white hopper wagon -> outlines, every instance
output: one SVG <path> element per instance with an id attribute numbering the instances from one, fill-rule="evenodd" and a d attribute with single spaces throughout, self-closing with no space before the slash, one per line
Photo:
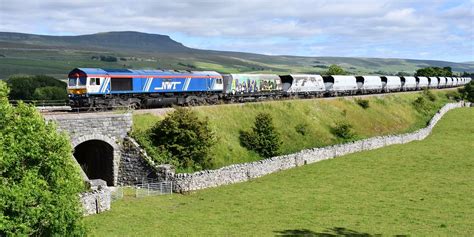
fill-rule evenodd
<path id="1" fill-rule="evenodd" d="M 453 83 L 453 79 L 450 77 L 446 77 L 447 82 L 446 83 L 446 87 L 452 87 Z"/>
<path id="2" fill-rule="evenodd" d="M 382 84 L 382 88 L 383 92 L 400 91 L 402 86 L 402 85 L 400 77 L 396 76 L 382 76 L 381 78 Z"/>
<path id="3" fill-rule="evenodd" d="M 439 77 L 439 83 L 438 88 L 442 88 L 446 87 L 447 81 L 448 80 L 444 77 Z"/>
<path id="4" fill-rule="evenodd" d="M 373 93 L 380 93 L 382 90 L 382 82 L 380 77 L 378 76 L 357 76 L 356 79 L 357 85 L 359 90 L 362 94 Z"/>
<path id="5" fill-rule="evenodd" d="M 439 79 L 436 77 L 430 77 L 428 78 L 429 80 L 429 88 L 437 88 L 439 84 Z"/>
<path id="6" fill-rule="evenodd" d="M 417 79 L 417 89 L 421 89 L 428 88 L 429 84 L 428 78 L 426 77 L 419 77 L 415 78 Z"/>
<path id="7" fill-rule="evenodd" d="M 326 91 L 329 95 L 338 95 L 345 94 L 347 95 L 356 94 L 358 89 L 355 76 L 354 76 L 332 75 L 334 76 L 324 76 L 323 79 Z"/>
<path id="8" fill-rule="evenodd" d="M 409 76 L 407 77 L 403 77 L 401 78 L 402 82 L 402 88 L 404 91 L 415 90 L 416 90 L 417 86 L 416 78 L 414 77 Z"/>
<path id="9" fill-rule="evenodd" d="M 283 90 L 290 95 L 301 95 L 310 96 L 314 95 L 318 96 L 323 95 L 326 89 L 324 83 L 322 76 L 318 75 L 310 75 L 294 74 L 288 75 L 280 76 L 283 86 Z"/>

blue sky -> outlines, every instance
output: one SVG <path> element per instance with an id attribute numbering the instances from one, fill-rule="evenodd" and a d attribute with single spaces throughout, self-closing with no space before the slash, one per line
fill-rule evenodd
<path id="1" fill-rule="evenodd" d="M 100 32 L 130 30 L 169 35 L 174 39 L 190 47 L 208 49 L 249 52 L 276 55 L 403 58 L 440 60 L 461 62 L 474 61 L 474 0 L 423 0 L 419 1 L 373 0 L 352 1 L 348 0 L 234 0 L 222 1 L 208 0 L 142 1 L 112 0 L 98 1 L 0 0 L 0 31 L 56 35 L 71 35 L 88 34 Z"/>

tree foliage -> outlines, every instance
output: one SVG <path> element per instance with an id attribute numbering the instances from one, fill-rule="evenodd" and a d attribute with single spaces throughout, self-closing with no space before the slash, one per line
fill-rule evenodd
<path id="1" fill-rule="evenodd" d="M 260 113 L 256 116 L 254 126 L 251 131 L 240 131 L 240 139 L 241 145 L 250 150 L 254 151 L 264 158 L 267 158 L 275 156 L 279 154 L 280 147 L 282 142 L 281 141 L 280 136 L 273 124 L 271 115 L 266 113 Z"/>
<path id="2" fill-rule="evenodd" d="M 329 75 L 344 75 L 347 73 L 342 69 L 343 68 L 337 65 L 333 64 L 331 65 L 330 65 L 326 73 L 324 74 Z"/>
<path id="3" fill-rule="evenodd" d="M 17 107 L 11 106 L 8 102 L 8 89 L 5 83 L 0 81 L 0 209 L 0 236 L 12 235 L 55 236 L 67 236 L 84 235 L 84 228 L 82 224 L 82 211 L 78 195 L 84 187 L 78 168 L 71 157 L 71 145 L 64 134 L 58 134 L 53 123 L 46 123 L 34 107 L 19 103 Z"/>
<path id="4" fill-rule="evenodd" d="M 356 137 L 356 135 L 352 128 L 353 126 L 349 123 L 345 121 L 340 121 L 330 128 L 330 132 L 339 140 L 343 141 L 347 141 L 354 140 Z"/>
<path id="5" fill-rule="evenodd" d="M 468 101 L 473 102 L 474 102 L 474 81 L 470 81 L 472 82 L 466 84 L 463 88 L 459 88 L 458 91 L 461 97 L 462 98 Z"/>
<path id="6" fill-rule="evenodd" d="M 36 88 L 32 97 L 36 100 L 65 100 L 69 97 L 67 97 L 67 92 L 65 88 L 50 86 L 45 86 L 47 87 L 42 87 Z"/>
<path id="7" fill-rule="evenodd" d="M 449 77 L 453 76 L 452 70 L 451 67 L 442 67 L 444 68 L 436 67 L 425 67 L 427 68 L 422 68 L 417 70 L 415 74 L 415 76 L 436 77 L 437 76 Z"/>
<path id="8" fill-rule="evenodd" d="M 212 167 L 212 163 L 210 157 L 211 148 L 216 141 L 215 133 L 211 129 L 207 118 L 203 119 L 200 119 L 195 112 L 187 108 L 176 108 L 176 110 L 170 114 L 166 116 L 163 120 L 159 122 L 152 128 L 151 133 L 152 142 L 160 149 L 168 154 L 172 160 L 172 163 L 180 168 L 198 170 Z"/>
<path id="9" fill-rule="evenodd" d="M 9 77 L 6 81 L 11 90 L 9 97 L 12 100 L 52 100 L 56 98 L 67 98 L 67 94 L 66 89 L 67 84 L 63 82 L 52 77 L 41 75 L 35 76 L 13 76 Z M 42 91 L 35 93 L 38 88 L 43 88 L 46 87 L 54 87 L 58 89 L 41 89 Z M 54 92 L 56 94 L 51 94 L 50 92 Z M 45 96 L 52 96 L 50 97 L 43 97 Z"/>

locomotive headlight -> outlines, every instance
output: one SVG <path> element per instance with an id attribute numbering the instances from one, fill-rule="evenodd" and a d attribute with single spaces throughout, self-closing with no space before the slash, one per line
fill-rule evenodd
<path id="1" fill-rule="evenodd" d="M 82 89 L 70 89 L 69 88 L 68 93 L 71 94 L 77 95 L 86 94 L 86 89 L 84 88 L 80 88 Z"/>

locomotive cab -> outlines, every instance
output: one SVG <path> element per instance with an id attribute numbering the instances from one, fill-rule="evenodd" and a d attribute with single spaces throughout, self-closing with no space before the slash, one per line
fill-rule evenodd
<path id="1" fill-rule="evenodd" d="M 68 76 L 68 93 L 70 97 L 83 95 L 87 93 L 87 78 L 86 74 L 80 72 L 76 72 L 72 71 Z"/>

